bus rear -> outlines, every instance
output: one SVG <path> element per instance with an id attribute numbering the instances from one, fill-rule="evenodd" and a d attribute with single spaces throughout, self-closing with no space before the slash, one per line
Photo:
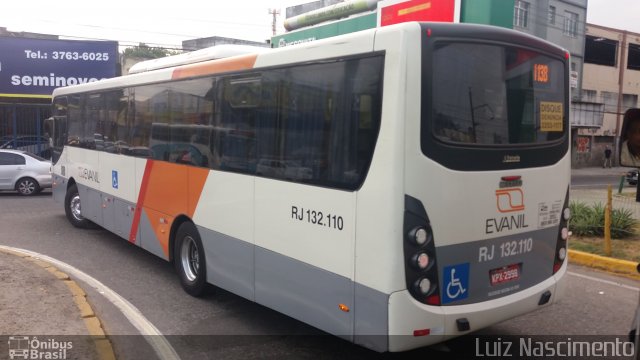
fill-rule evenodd
<path id="1" fill-rule="evenodd" d="M 561 280 L 566 271 L 568 203 L 570 175 L 568 83 L 569 56 L 567 52 L 547 42 L 530 36 L 499 28 L 457 24 L 421 24 L 420 88 L 415 98 L 407 94 L 407 109 L 417 102 L 421 104 L 415 120 L 407 115 L 405 140 L 403 246 L 406 292 L 394 292 L 390 297 L 389 333 L 414 336 L 390 336 L 388 349 L 395 351 L 435 342 L 439 335 L 458 336 L 539 308 L 555 301 L 561 291 Z"/>

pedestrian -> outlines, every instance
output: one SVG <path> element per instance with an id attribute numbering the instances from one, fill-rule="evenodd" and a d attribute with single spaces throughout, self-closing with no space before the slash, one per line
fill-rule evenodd
<path id="1" fill-rule="evenodd" d="M 607 167 L 611 168 L 611 157 L 612 151 L 610 147 L 610 146 L 607 145 L 604 152 L 605 158 L 603 166 L 603 168 Z"/>

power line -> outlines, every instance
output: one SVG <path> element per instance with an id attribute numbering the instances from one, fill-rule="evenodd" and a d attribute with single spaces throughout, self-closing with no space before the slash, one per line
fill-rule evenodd
<path id="1" fill-rule="evenodd" d="M 29 19 L 42 23 L 46 23 L 57 26 L 75 26 L 85 28 L 108 31 L 133 32 L 157 36 L 166 36 L 191 39 L 215 36 L 215 34 L 206 35 L 155 31 L 122 27 L 105 26 L 101 25 L 77 23 L 59 22 L 46 19 Z M 122 46 L 137 45 L 141 43 L 167 49 L 182 49 L 182 45 L 160 42 L 153 42 L 130 39 L 125 39 L 117 37 L 112 37 L 108 38 L 91 36 L 71 35 L 60 33 L 53 34 L 64 38 L 106 41 L 116 41 Z M 227 32 L 232 31 L 228 25 L 245 28 L 248 27 L 265 30 L 265 39 L 269 37 L 268 32 L 270 25 L 266 24 L 245 23 L 221 21 L 213 21 L 196 19 L 176 18 L 179 20 L 194 22 L 200 22 L 210 26 L 214 30 L 218 24 L 226 25 Z M 30 32 L 28 29 L 24 32 Z"/>

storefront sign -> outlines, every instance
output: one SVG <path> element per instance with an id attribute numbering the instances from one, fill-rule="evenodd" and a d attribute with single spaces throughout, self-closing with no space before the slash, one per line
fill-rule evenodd
<path id="1" fill-rule="evenodd" d="M 56 87 L 81 84 L 107 78 L 115 77 L 118 61 L 118 43 L 113 41 L 78 41 L 0 37 L 0 97 L 6 96 L 17 97 L 48 97 Z"/>

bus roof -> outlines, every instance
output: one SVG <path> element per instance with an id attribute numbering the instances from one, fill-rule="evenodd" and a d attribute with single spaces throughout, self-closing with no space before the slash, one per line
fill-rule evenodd
<path id="1" fill-rule="evenodd" d="M 143 61 L 135 64 L 129 69 L 129 74 L 133 74 L 182 65 L 235 56 L 244 54 L 265 52 L 270 48 L 249 45 L 227 44 L 215 46 L 171 56 Z"/>

